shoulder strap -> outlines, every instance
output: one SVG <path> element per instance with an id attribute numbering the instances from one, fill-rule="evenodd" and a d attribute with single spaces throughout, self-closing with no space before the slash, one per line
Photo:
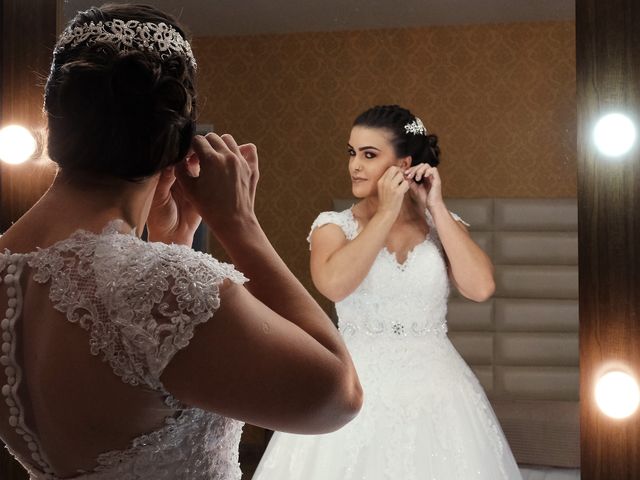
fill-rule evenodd
<path id="1" fill-rule="evenodd" d="M 320 213 L 313 223 L 310 230 L 307 240 L 309 242 L 311 250 L 311 236 L 314 230 L 328 224 L 334 224 L 341 228 L 345 236 L 349 240 L 353 240 L 357 235 L 357 223 L 350 208 L 341 212 L 329 211 Z"/>

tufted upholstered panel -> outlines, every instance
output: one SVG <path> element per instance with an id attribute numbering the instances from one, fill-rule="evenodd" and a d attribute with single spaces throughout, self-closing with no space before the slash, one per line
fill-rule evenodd
<path id="1" fill-rule="evenodd" d="M 471 302 L 452 290 L 448 315 L 449 337 L 478 377 L 491 401 L 518 463 L 579 468 L 579 393 L 577 204 L 575 199 L 504 199 L 500 198 L 460 199 L 448 198 L 446 202 L 449 209 L 471 224 L 470 234 L 493 260 L 495 267 L 496 292 L 492 299 L 483 303 Z M 351 205 L 353 200 L 334 200 L 334 209 L 341 210 Z"/>

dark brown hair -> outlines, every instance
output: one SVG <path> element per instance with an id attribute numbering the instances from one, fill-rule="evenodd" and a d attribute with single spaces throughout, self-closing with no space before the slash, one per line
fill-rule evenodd
<path id="1" fill-rule="evenodd" d="M 353 126 L 360 126 L 372 128 L 380 128 L 388 130 L 392 135 L 392 143 L 396 156 L 400 158 L 409 156 L 413 159 L 411 165 L 426 163 L 434 167 L 440 163 L 440 150 L 438 144 L 438 137 L 430 133 L 426 135 L 409 133 L 405 132 L 405 126 L 416 120 L 416 116 L 408 110 L 397 105 L 382 105 L 370 108 L 358 116 L 355 120 Z"/>
<path id="2" fill-rule="evenodd" d="M 78 172 L 109 175 L 132 181 L 143 179 L 185 158 L 195 131 L 196 106 L 195 71 L 187 58 L 179 54 L 161 57 L 157 51 L 123 50 L 113 44 L 95 41 L 65 48 L 54 55 L 51 72 L 45 88 L 45 110 L 48 120 L 48 154 L 64 172 Z M 70 23 L 71 27 L 117 19 L 143 22 L 164 23 L 174 28 L 186 39 L 185 31 L 174 18 L 150 6 L 127 4 L 106 4 L 77 14 Z"/>

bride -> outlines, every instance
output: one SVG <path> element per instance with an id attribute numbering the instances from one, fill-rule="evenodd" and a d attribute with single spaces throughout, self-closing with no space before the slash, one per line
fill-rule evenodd
<path id="1" fill-rule="evenodd" d="M 35 480 L 239 480 L 238 450 L 243 420 L 268 428 L 301 433 L 325 433 L 341 427 L 357 413 L 361 403 L 361 389 L 349 355 L 333 324 L 280 259 L 262 230 L 253 210 L 259 163 L 254 145 L 238 145 L 230 135 L 194 136 L 196 112 L 195 59 L 181 26 L 165 13 L 144 5 L 112 4 L 78 13 L 58 40 L 45 93 L 49 155 L 60 167 L 53 184 L 43 197 L 0 238 L 0 426 L 0 438 Z M 235 263 L 235 267 L 189 248 L 202 217 Z M 146 224 L 150 241 L 139 238 Z"/>
<path id="2" fill-rule="evenodd" d="M 517 465 L 480 384 L 447 338 L 446 316 L 450 282 L 468 299 L 480 302 L 489 298 L 494 292 L 493 267 L 487 255 L 473 242 L 462 219 L 449 212 L 442 197 L 438 166 L 440 153 L 436 136 L 428 133 L 422 122 L 407 110 L 396 106 L 379 106 L 368 110 L 355 119 L 348 146 L 352 193 L 361 201 L 345 211 L 320 213 L 310 232 L 312 280 L 320 292 L 336 303 L 339 325 L 357 369 L 365 394 L 364 406 L 358 418 L 337 432 L 312 437 L 275 432 L 252 480 L 515 480 L 521 478 Z"/>

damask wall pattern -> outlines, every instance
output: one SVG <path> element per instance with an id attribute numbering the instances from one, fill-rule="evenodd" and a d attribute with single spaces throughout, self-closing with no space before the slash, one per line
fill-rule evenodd
<path id="1" fill-rule="evenodd" d="M 549 22 L 344 32 L 304 33 L 298 34 L 195 38 L 194 47 L 199 66 L 198 75 L 200 122 L 213 124 L 217 133 L 232 133 L 239 142 L 254 142 L 259 148 L 261 176 L 256 209 L 264 229 L 291 269 L 328 309 L 329 304 L 313 289 L 308 272 L 308 247 L 305 239 L 310 225 L 318 213 L 331 208 L 331 199 L 350 196 L 346 146 L 352 121 L 363 110 L 376 104 L 397 103 L 407 107 L 423 119 L 428 129 L 439 136 L 442 153 L 441 173 L 445 197 L 576 197 L 576 116 L 575 27 L 573 22 Z"/>

